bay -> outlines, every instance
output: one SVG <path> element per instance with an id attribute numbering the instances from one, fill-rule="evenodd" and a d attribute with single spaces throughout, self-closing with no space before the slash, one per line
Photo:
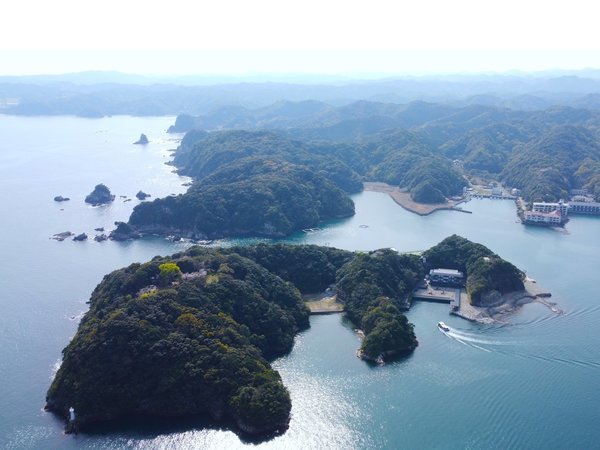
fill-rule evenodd
<path id="1" fill-rule="evenodd" d="M 391 246 L 401 251 L 421 251 L 454 233 L 484 244 L 521 268 L 551 292 L 565 314 L 557 315 L 538 303 L 527 305 L 500 325 L 480 326 L 449 315 L 447 305 L 416 303 L 408 314 L 421 344 L 411 357 L 380 367 L 372 367 L 354 357 L 359 341 L 350 324 L 340 315 L 311 317 L 311 328 L 298 336 L 292 353 L 274 362 L 291 392 L 293 404 L 291 427 L 283 436 L 259 444 L 243 441 L 232 432 L 192 422 L 166 425 L 142 424 L 136 427 L 104 429 L 94 434 L 64 436 L 62 422 L 42 410 L 45 394 L 64 348 L 75 332 L 90 293 L 106 273 L 131 263 L 182 250 L 185 246 L 157 238 L 128 242 L 59 242 L 48 239 L 52 234 L 68 230 L 93 236 L 97 227 L 111 228 L 115 220 L 126 220 L 137 201 L 133 195 L 140 189 L 157 197 L 185 191 L 185 179 L 173 173 L 167 162 L 178 137 L 164 133 L 174 118 L 117 117 L 97 119 L 0 116 L 0 200 L 2 205 L 0 274 L 0 393 L 4 406 L 0 412 L 0 448 L 77 448 L 248 448 L 597 448 L 600 436 L 597 382 L 600 372 L 600 339 L 596 330 L 599 322 L 600 219 L 575 216 L 563 232 L 517 224 L 514 204 L 508 201 L 474 200 L 463 206 L 473 214 L 442 211 L 423 217 L 406 212 L 384 194 L 366 192 L 353 196 L 357 214 L 352 218 L 325 224 L 318 230 L 289 237 L 286 242 L 324 244 L 357 251 Z M 112 205 L 95 209 L 84 204 L 83 198 L 101 181 L 118 196 Z M 146 146 L 131 145 L 143 131 L 152 142 Z M 446 336 L 434 325 L 443 319 L 453 330 Z M 217 242 L 224 245 L 256 242 L 249 239 Z M 58 194 L 72 199 L 58 204 L 51 199 Z"/>

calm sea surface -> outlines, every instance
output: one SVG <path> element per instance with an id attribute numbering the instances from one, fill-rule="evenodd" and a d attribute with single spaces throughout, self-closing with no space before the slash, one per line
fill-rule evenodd
<path id="1" fill-rule="evenodd" d="M 568 448 L 581 449 L 600 448 L 600 334 L 600 219 L 575 217 L 563 232 L 517 225 L 514 204 L 507 201 L 474 200 L 464 206 L 474 214 L 442 211 L 423 218 L 403 211 L 387 195 L 367 192 L 354 196 L 357 214 L 351 219 L 325 224 L 320 231 L 292 236 L 287 242 L 329 245 L 352 250 L 392 247 L 402 251 L 424 250 L 454 232 L 486 245 L 521 268 L 551 292 L 565 314 L 557 316 L 540 304 L 527 305 L 501 325 L 481 326 L 448 315 L 448 305 L 417 303 L 408 314 L 421 344 L 412 356 L 384 367 L 371 367 L 354 357 L 360 341 L 341 315 L 312 317 L 310 329 L 297 337 L 293 352 L 274 362 L 293 396 L 293 418 L 286 434 L 261 444 L 242 442 L 234 433 L 193 423 L 157 427 L 148 425 L 75 436 L 63 436 L 63 423 L 42 410 L 46 390 L 61 358 L 61 352 L 75 332 L 90 293 L 106 273 L 131 263 L 181 250 L 184 246 L 156 238 L 126 243 L 54 241 L 48 237 L 63 230 L 94 235 L 94 227 L 111 227 L 115 220 L 126 220 L 137 201 L 134 196 L 139 189 L 158 197 L 185 191 L 185 179 L 171 172 L 172 167 L 164 164 L 178 143 L 164 131 L 174 119 L 117 117 L 91 120 L 70 117 L 32 118 L 0 116 L 0 400 L 0 448 L 19 449 L 87 448 L 103 449 L 208 448 L 443 448 Z M 118 197 L 110 207 L 93 208 L 84 204 L 83 198 L 101 181 Z M 131 145 L 143 131 L 152 142 L 146 146 Z M 435 328 L 442 319 L 453 329 L 447 336 Z M 70 196 L 71 202 L 55 203 L 54 195 Z"/>

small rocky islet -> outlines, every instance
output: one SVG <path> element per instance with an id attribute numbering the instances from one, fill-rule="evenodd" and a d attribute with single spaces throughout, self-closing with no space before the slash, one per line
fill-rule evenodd
<path id="1" fill-rule="evenodd" d="M 151 196 L 151 195 L 140 190 L 136 193 L 136 197 L 137 199 L 142 201 Z"/>
<path id="2" fill-rule="evenodd" d="M 139 139 L 132 144 L 137 145 L 145 145 L 149 143 L 150 142 L 147 137 L 144 133 L 142 133 Z"/>
<path id="3" fill-rule="evenodd" d="M 85 197 L 85 203 L 91 204 L 93 206 L 99 206 L 109 204 L 113 202 L 116 196 L 112 194 L 109 188 L 103 184 L 98 184 L 90 194 Z"/>

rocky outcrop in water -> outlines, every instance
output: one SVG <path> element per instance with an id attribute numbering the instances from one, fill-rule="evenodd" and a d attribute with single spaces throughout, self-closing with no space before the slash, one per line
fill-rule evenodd
<path id="1" fill-rule="evenodd" d="M 151 196 L 151 195 L 144 192 L 140 190 L 136 195 L 136 198 L 142 201 L 146 199 L 146 198 Z"/>
<path id="2" fill-rule="evenodd" d="M 85 198 L 85 202 L 94 206 L 104 205 L 110 203 L 115 199 L 115 195 L 112 195 L 109 188 L 103 184 L 98 184 L 90 194 Z"/>
<path id="3" fill-rule="evenodd" d="M 114 222 L 118 227 L 109 234 L 109 239 L 117 241 L 122 241 L 141 238 L 141 235 L 137 231 L 125 222 Z"/>
<path id="4" fill-rule="evenodd" d="M 145 145 L 149 143 L 149 141 L 146 135 L 142 133 L 137 141 L 133 143 L 136 144 Z"/>
<path id="5" fill-rule="evenodd" d="M 88 237 L 86 233 L 82 233 L 78 235 L 76 235 L 73 239 L 73 241 L 84 241 L 88 239 Z"/>
<path id="6" fill-rule="evenodd" d="M 59 195 L 54 197 L 54 201 L 59 202 L 69 201 L 71 199 L 68 197 L 64 197 L 61 195 Z"/>
<path id="7" fill-rule="evenodd" d="M 51 238 L 52 239 L 59 241 L 63 241 L 67 238 L 74 235 L 75 234 L 69 231 L 65 231 L 65 232 L 58 233 L 53 235 Z"/>

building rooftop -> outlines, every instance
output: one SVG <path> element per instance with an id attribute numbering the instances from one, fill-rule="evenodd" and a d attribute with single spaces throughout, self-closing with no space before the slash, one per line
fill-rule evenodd
<path id="1" fill-rule="evenodd" d="M 587 206 L 600 207 L 600 202 L 582 202 L 574 201 L 569 204 L 572 206 Z"/>
<path id="2" fill-rule="evenodd" d="M 543 217 L 552 216 L 557 216 L 562 217 L 559 211 L 557 210 L 547 213 L 546 213 L 538 211 L 525 211 L 525 216 L 539 216 Z"/>
<path id="3" fill-rule="evenodd" d="M 462 272 L 459 271 L 454 269 L 450 269 L 438 268 L 439 269 L 434 269 L 430 270 L 430 275 L 435 275 L 433 274 L 440 275 L 444 275 L 463 276 Z"/>

